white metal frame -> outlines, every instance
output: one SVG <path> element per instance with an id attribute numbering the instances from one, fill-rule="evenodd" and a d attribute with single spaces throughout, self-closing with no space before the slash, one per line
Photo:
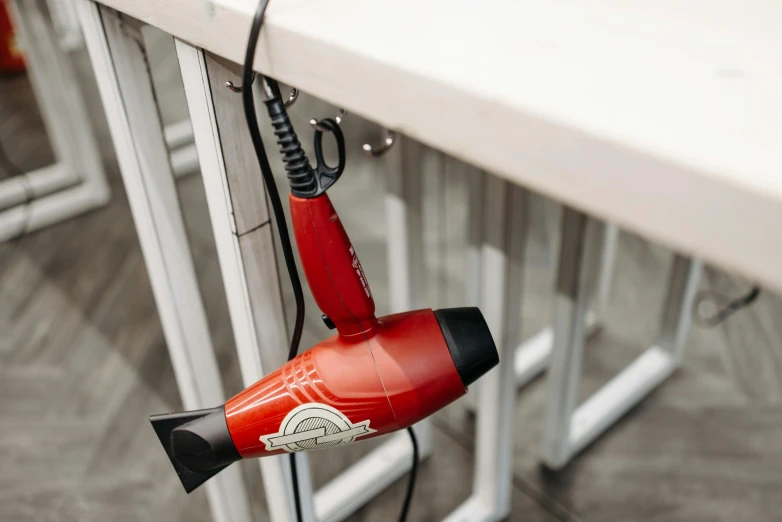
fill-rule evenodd
<path id="1" fill-rule="evenodd" d="M 193 132 L 188 118 L 175 123 L 167 125 L 164 130 L 165 139 L 170 151 L 172 168 L 176 177 L 194 172 L 199 167 L 198 159 L 193 139 Z M 84 42 L 74 0 L 47 0 L 51 24 L 59 36 L 59 44 L 65 52 L 73 51 L 81 47 Z M 46 187 L 36 188 L 36 194 L 42 195 L 59 189 L 64 182 L 57 177 L 57 181 L 46 179 L 41 181 Z M 3 208 L 2 199 L 0 199 L 0 208 Z M 30 173 L 32 182 L 33 175 L 38 173 Z M 22 190 L 16 189 L 17 194 Z"/>
<path id="2" fill-rule="evenodd" d="M 514 355 L 519 329 L 523 273 L 522 269 L 527 237 L 528 215 L 528 194 L 526 190 L 492 176 L 486 176 L 484 191 L 483 239 L 481 249 L 480 305 L 500 353 L 500 364 L 478 382 L 476 456 L 472 495 L 447 518 L 447 522 L 499 521 L 509 516 L 511 507 L 514 418 L 516 400 L 514 370 Z"/>
<path id="3" fill-rule="evenodd" d="M 171 165 L 175 176 L 180 177 L 192 173 L 197 169 L 199 164 L 189 120 L 186 119 L 175 123 L 167 125 L 164 130 L 165 139 L 169 149 L 171 158 Z M 73 0 L 47 0 L 51 22 L 59 37 L 59 44 L 64 51 L 69 52 L 81 48 L 84 42 L 74 2 Z M 60 186 L 52 186 L 51 191 L 57 190 Z"/>
<path id="4" fill-rule="evenodd" d="M 53 164 L 3 180 L 0 184 L 0 241 L 6 241 L 62 221 L 106 204 L 111 197 L 98 148 L 81 93 L 80 86 L 67 51 L 81 45 L 82 39 L 74 6 L 71 0 L 48 2 L 51 19 L 42 12 L 37 1 L 16 0 L 10 3 L 19 39 L 25 51 L 30 78 L 56 159 Z M 183 176 L 197 170 L 198 161 L 188 120 L 167 126 L 165 130 L 166 141 L 170 150 L 172 168 L 176 176 Z M 53 36 L 53 27 L 60 35 L 59 43 Z"/>
<path id="5" fill-rule="evenodd" d="M 0 241 L 5 241 L 50 225 L 108 203 L 110 194 L 97 144 L 91 127 L 76 76 L 68 58 L 54 39 L 50 23 L 35 0 L 13 0 L 9 3 L 18 34 L 27 58 L 27 67 L 56 160 L 55 164 L 11 178 L 0 183 Z"/>
<path id="6" fill-rule="evenodd" d="M 594 299 L 594 306 L 585 312 L 586 337 L 588 337 L 599 328 L 611 290 L 617 251 L 618 234 L 619 230 L 615 224 L 603 224 L 603 229 L 600 259 L 601 263 L 597 276 L 597 290 Z M 519 345 L 516 350 L 514 364 L 517 387 L 525 386 L 548 368 L 550 364 L 554 340 L 554 326 L 547 326 Z"/>
<path id="7" fill-rule="evenodd" d="M 548 373 L 548 392 L 542 443 L 542 460 L 551 469 L 560 469 L 576 455 L 667 378 L 681 363 L 684 350 L 684 342 L 691 323 L 691 310 L 701 275 L 701 262 L 676 254 L 673 259 L 659 340 L 583 403 L 577 406 L 582 356 L 586 334 L 586 316 L 588 293 L 588 282 L 593 255 L 586 234 L 589 217 L 566 206 L 562 223 L 562 244 L 560 252 L 557 282 L 552 358 Z"/>
<path id="8" fill-rule="evenodd" d="M 177 178 L 194 172 L 198 167 L 198 159 L 193 139 L 193 134 L 189 120 L 187 119 L 167 125 L 164 130 L 165 139 L 170 151 L 172 169 Z M 84 42 L 75 5 L 73 0 L 47 0 L 51 22 L 59 37 L 59 44 L 66 53 L 81 48 Z M 48 193 L 61 188 L 52 183 L 51 190 L 47 184 Z M 36 192 L 37 195 L 45 192 Z"/>
<path id="9" fill-rule="evenodd" d="M 468 207 L 467 274 L 466 280 L 467 288 L 467 302 L 478 304 L 480 295 L 481 269 L 480 249 L 482 233 L 481 226 L 483 184 L 486 174 L 478 170 L 469 178 Z M 587 337 L 600 328 L 600 323 L 610 295 L 616 258 L 619 229 L 615 224 L 604 224 L 602 230 L 600 264 L 593 307 L 586 312 L 585 317 L 587 332 Z M 514 370 L 517 387 L 522 388 L 544 372 L 550 366 L 554 335 L 553 327 L 549 325 L 518 345 L 514 354 Z M 476 406 L 475 395 L 471 394 L 470 399 L 465 405 L 474 413 Z"/>
<path id="10" fill-rule="evenodd" d="M 497 383 L 488 376 L 482 380 L 477 406 L 479 433 L 476 443 L 476 474 L 473 496 L 448 518 L 448 522 L 480 520 L 500 520 L 509 514 L 509 500 L 502 496 L 509 490 L 512 477 L 502 462 L 512 462 L 512 445 L 502 441 L 512 440 L 513 422 L 495 412 L 506 404 L 499 404 L 495 395 L 488 399 L 483 386 L 503 389 L 502 401 L 512 401 L 514 386 L 522 386 L 550 366 L 543 444 L 543 462 L 550 467 L 558 470 L 670 375 L 679 365 L 683 355 L 684 341 L 690 325 L 690 312 L 699 281 L 701 263 L 678 255 L 673 260 L 660 340 L 579 407 L 575 407 L 580 378 L 580 362 L 585 340 L 596 327 L 605 310 L 610 293 L 617 251 L 618 229 L 615 225 L 592 223 L 603 228 L 594 309 L 587 309 L 588 291 L 587 284 L 598 245 L 595 235 L 586 233 L 587 216 L 564 207 L 555 323 L 520 345 L 513 353 L 513 371 L 506 367 L 500 370 L 501 377 Z M 477 172 L 470 184 L 469 208 L 471 228 L 468 232 L 468 277 L 480 281 L 481 288 L 468 287 L 468 296 L 505 295 L 497 275 L 502 272 L 499 266 L 487 260 L 484 240 L 475 224 L 483 221 L 482 230 L 497 233 L 503 224 L 491 216 L 490 202 L 502 200 L 499 191 L 482 202 L 479 195 L 487 191 L 486 183 L 492 184 L 497 192 L 497 180 L 484 181 L 485 175 Z M 479 300 L 491 327 L 499 313 L 505 322 L 508 317 L 518 317 L 518 304 L 509 304 L 501 311 L 495 309 L 497 302 L 487 302 L 485 298 Z M 483 245 L 480 259 L 473 255 L 478 245 Z M 503 342 L 513 342 L 513 338 L 507 334 Z M 490 287 L 493 278 L 499 287 Z"/>
<path id="11" fill-rule="evenodd" d="M 158 111 L 154 101 L 153 88 L 139 29 L 135 21 L 89 0 L 77 0 L 77 10 L 104 107 L 141 246 L 184 408 L 197 409 L 223 403 L 225 398 L 192 261 Z M 222 522 L 250 522 L 250 507 L 239 468 L 235 466 L 225 470 L 205 484 L 213 519 Z"/>

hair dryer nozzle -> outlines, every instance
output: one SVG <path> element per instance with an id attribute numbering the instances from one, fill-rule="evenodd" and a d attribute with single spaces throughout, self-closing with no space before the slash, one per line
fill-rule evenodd
<path id="1" fill-rule="evenodd" d="M 192 491 L 233 462 L 242 459 L 233 443 L 226 422 L 224 405 L 216 408 L 151 416 L 150 421 L 158 436 L 187 493 Z"/>
<path id="2" fill-rule="evenodd" d="M 467 387 L 499 363 L 499 356 L 494 342 L 488 327 L 479 309 L 475 307 L 437 309 L 434 314 L 438 322 L 455 365 L 464 386 Z"/>

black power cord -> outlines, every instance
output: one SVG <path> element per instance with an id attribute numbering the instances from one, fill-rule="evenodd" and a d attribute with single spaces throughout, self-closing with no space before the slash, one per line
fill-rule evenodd
<path id="1" fill-rule="evenodd" d="M 252 85 L 254 74 L 252 67 L 264 14 L 269 0 L 262 0 L 258 5 L 252 25 L 247 46 L 243 71 L 242 90 L 243 105 L 248 127 L 272 207 L 289 278 L 292 286 L 296 305 L 296 314 L 293 333 L 289 350 L 288 360 L 295 358 L 297 354 L 303 329 L 305 310 L 303 291 L 297 268 L 281 200 L 262 140 L 256 115 Z M 289 455 L 295 508 L 298 522 L 302 522 L 302 517 L 295 452 Z"/>
<path id="2" fill-rule="evenodd" d="M 291 281 L 296 305 L 296 316 L 292 338 L 289 351 L 288 360 L 295 358 L 297 354 L 303 328 L 305 307 L 301 282 L 298 274 L 291 242 L 281 201 L 275 181 L 262 140 L 256 115 L 252 85 L 254 76 L 252 67 L 264 14 L 269 0 L 262 0 L 259 4 L 252 24 L 244 63 L 242 96 L 245 114 L 252 141 L 271 203 L 288 273 Z M 272 89 L 276 86 L 276 81 L 268 79 L 264 79 Z"/>
<path id="3" fill-rule="evenodd" d="M 252 84 L 254 79 L 253 64 L 258 40 L 265 12 L 268 5 L 268 0 L 260 0 L 251 27 L 244 62 L 242 81 L 242 96 L 245 115 L 252 141 L 271 203 L 288 273 L 293 289 L 296 306 L 296 318 L 288 356 L 289 361 L 297 355 L 303 327 L 305 310 L 302 287 L 298 273 L 281 201 L 261 136 L 256 114 Z M 410 426 L 407 430 L 413 447 L 413 460 L 406 494 L 399 521 L 406 522 L 415 486 L 419 461 L 418 444 L 413 430 Z M 295 453 L 290 453 L 290 459 L 295 509 L 298 521 L 302 522 L 301 505 L 295 457 Z M 279 99 L 280 91 L 277 81 L 263 77 L 265 90 L 270 99 Z M 291 128 L 288 136 L 295 138 Z"/>

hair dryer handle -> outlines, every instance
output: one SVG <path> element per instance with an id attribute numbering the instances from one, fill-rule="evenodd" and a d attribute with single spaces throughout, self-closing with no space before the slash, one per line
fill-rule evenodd
<path id="1" fill-rule="evenodd" d="M 315 300 L 322 312 L 331 319 L 340 334 L 347 336 L 374 331 L 376 321 L 374 303 L 369 285 L 356 253 L 328 196 L 326 193 L 313 198 L 301 198 L 290 194 L 290 204 L 293 227 L 301 261 L 308 284 Z"/>

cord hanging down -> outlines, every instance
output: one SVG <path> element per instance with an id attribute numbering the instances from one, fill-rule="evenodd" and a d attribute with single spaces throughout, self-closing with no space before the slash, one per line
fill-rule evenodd
<path id="1" fill-rule="evenodd" d="M 279 194 L 263 143 L 255 111 L 253 91 L 251 87 L 255 74 L 252 67 L 265 11 L 268 5 L 268 0 L 261 0 L 258 4 L 249 35 L 243 70 L 243 78 L 241 91 L 248 128 L 267 190 L 271 204 L 287 270 L 293 291 L 296 305 L 296 314 L 293 333 L 289 349 L 288 360 L 293 359 L 297 355 L 303 329 L 305 309 L 302 287 L 296 266 L 294 255 Z M 302 522 L 302 513 L 295 453 L 291 453 L 290 458 L 294 503 L 298 522 Z M 275 88 L 279 92 L 277 82 L 264 79 L 267 94 Z"/>

